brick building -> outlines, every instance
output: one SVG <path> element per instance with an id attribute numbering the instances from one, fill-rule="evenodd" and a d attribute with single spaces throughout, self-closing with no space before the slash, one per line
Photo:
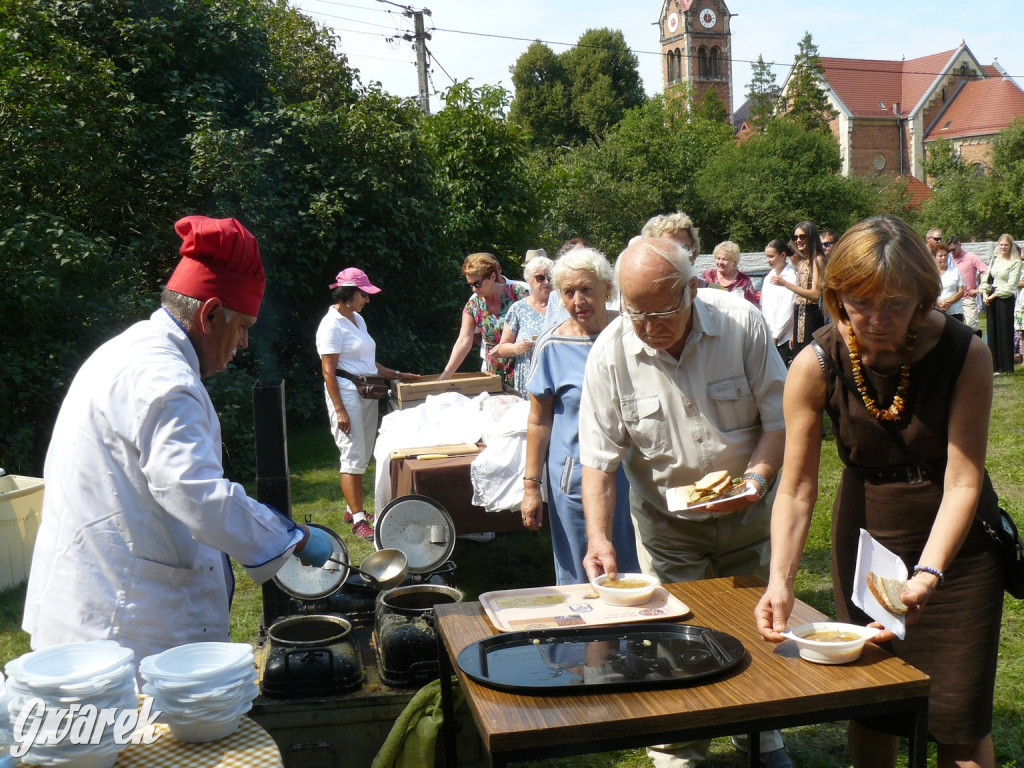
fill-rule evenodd
<path id="1" fill-rule="evenodd" d="M 823 88 L 838 116 L 831 124 L 840 146 L 844 174 L 868 175 L 883 174 L 910 176 L 925 182 L 924 163 L 929 144 L 943 138 L 952 141 L 966 162 L 987 166 L 992 140 L 1016 116 L 1024 116 L 1024 92 L 997 63 L 982 65 L 963 41 L 957 49 L 900 61 L 820 57 L 824 78 Z M 783 98 L 789 83 L 789 77 L 782 86 Z"/>

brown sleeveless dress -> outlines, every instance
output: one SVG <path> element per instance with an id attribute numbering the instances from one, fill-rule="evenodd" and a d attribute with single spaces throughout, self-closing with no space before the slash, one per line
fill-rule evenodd
<path id="1" fill-rule="evenodd" d="M 970 328 L 948 317 L 940 340 L 926 356 L 912 366 L 907 410 L 896 424 L 908 446 L 927 462 L 939 476 L 933 481 L 880 483 L 866 478 L 864 472 L 892 468 L 903 478 L 906 466 L 920 463 L 898 446 L 886 429 L 867 412 L 858 393 L 849 391 L 830 369 L 826 372 L 827 392 L 826 410 L 831 418 L 839 455 L 845 465 L 834 506 L 832 529 L 834 594 L 838 619 L 864 625 L 872 620 L 851 602 L 860 527 L 868 530 L 875 539 L 902 558 L 909 571 L 917 564 L 941 502 L 947 453 L 949 405 L 973 333 Z M 947 744 L 973 743 L 991 732 L 994 686 L 1003 599 L 1003 574 L 998 552 L 976 519 L 958 555 L 945 571 L 945 583 L 933 593 L 917 622 L 907 627 L 906 640 L 894 640 L 888 650 L 932 677 L 928 728 L 932 739 Z M 848 350 L 834 324 L 815 332 L 815 338 L 847 375 L 852 377 Z M 899 376 L 880 377 L 863 366 L 869 390 L 881 407 L 892 402 Z M 986 472 L 976 514 L 991 522 L 998 518 L 998 500 Z M 885 722 L 863 721 L 870 727 L 886 731 Z"/>

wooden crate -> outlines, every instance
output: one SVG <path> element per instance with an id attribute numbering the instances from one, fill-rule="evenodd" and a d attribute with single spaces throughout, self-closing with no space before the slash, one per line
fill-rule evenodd
<path id="1" fill-rule="evenodd" d="M 427 396 L 448 392 L 457 392 L 469 396 L 485 392 L 497 393 L 502 391 L 502 378 L 496 374 L 474 373 L 455 373 L 452 377 L 443 381 L 438 381 L 438 375 L 426 375 L 414 382 L 398 382 L 395 388 L 395 404 L 399 410 L 410 404 L 417 404 L 425 400 Z"/>

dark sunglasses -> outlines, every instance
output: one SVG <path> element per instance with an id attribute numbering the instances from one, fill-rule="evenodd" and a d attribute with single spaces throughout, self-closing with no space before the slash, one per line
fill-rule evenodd
<path id="1" fill-rule="evenodd" d="M 822 241 L 822 245 L 824 249 L 828 249 L 835 245 L 835 241 Z"/>
<path id="2" fill-rule="evenodd" d="M 807 240 L 807 235 L 805 234 L 794 234 L 793 237 L 794 240 Z"/>
<path id="3" fill-rule="evenodd" d="M 485 277 L 478 280 L 466 283 L 473 289 L 479 289 L 486 280 L 490 279 L 489 275 Z"/>

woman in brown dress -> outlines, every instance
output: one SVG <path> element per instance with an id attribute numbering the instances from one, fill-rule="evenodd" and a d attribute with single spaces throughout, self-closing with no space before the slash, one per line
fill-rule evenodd
<path id="1" fill-rule="evenodd" d="M 938 766 L 993 768 L 994 758 L 991 734 L 994 684 L 1002 606 L 1003 574 L 995 544 L 986 536 L 977 518 L 997 521 L 998 501 L 984 467 L 992 389 L 990 352 L 970 329 L 933 309 L 940 285 L 933 258 L 921 238 L 899 218 L 875 217 L 853 226 L 832 250 L 824 278 L 824 301 L 834 323 L 814 334 L 822 349 L 806 348 L 792 363 L 785 389 L 786 448 L 783 473 L 773 512 L 770 582 L 755 612 L 759 631 L 769 641 L 780 642 L 794 604 L 794 583 L 816 498 L 824 411 L 831 417 L 844 470 L 833 510 L 833 585 L 838 618 L 865 625 L 872 620 L 852 603 L 859 527 L 902 558 L 911 576 L 900 598 L 910 607 L 904 641 L 885 629 L 876 641 L 932 677 L 928 733 L 938 744 Z M 849 723 L 850 751 L 855 767 L 895 765 L 897 741 L 878 720 Z M 831 361 L 851 380 L 848 386 L 831 370 Z M 902 447 L 885 422 L 903 438 Z"/>

